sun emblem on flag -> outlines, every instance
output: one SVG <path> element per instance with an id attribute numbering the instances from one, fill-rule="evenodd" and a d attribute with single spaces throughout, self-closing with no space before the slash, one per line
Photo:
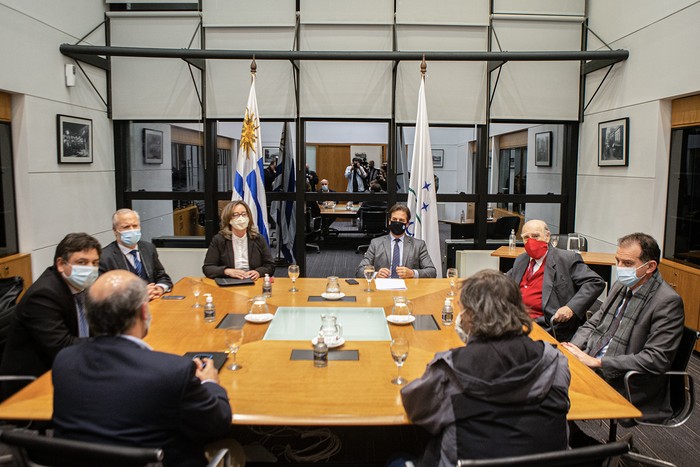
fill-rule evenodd
<path id="1" fill-rule="evenodd" d="M 256 138 L 256 130 L 260 127 L 255 125 L 255 115 L 250 113 L 247 108 L 243 124 L 241 136 L 241 141 L 240 146 L 248 158 L 251 151 L 255 154 Z"/>

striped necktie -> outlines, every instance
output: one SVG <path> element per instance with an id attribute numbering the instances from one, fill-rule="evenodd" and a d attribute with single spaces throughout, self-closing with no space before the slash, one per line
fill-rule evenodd
<path id="1" fill-rule="evenodd" d="M 84 306 L 84 298 L 83 291 L 74 295 L 74 299 L 76 306 L 78 321 L 78 337 L 89 337 L 89 326 Z"/>
<path id="2" fill-rule="evenodd" d="M 400 239 L 396 238 L 398 239 L 394 239 L 395 244 L 394 245 L 392 258 L 391 269 L 391 278 L 399 278 L 398 274 L 396 270 L 400 263 L 400 252 L 399 245 Z"/>
<path id="3" fill-rule="evenodd" d="M 601 350 L 607 346 L 615 335 L 619 327 L 624 314 L 629 302 L 630 302 L 632 295 L 631 290 L 628 290 L 624 296 L 622 304 L 619 307 L 608 329 L 599 340 L 596 346 L 593 347 L 594 352 L 592 352 L 588 355 L 597 356 L 601 351 Z"/>
<path id="4" fill-rule="evenodd" d="M 129 252 L 133 257 L 135 270 L 136 274 L 140 277 L 145 279 L 143 265 L 138 256 L 138 250 L 134 249 Z"/>

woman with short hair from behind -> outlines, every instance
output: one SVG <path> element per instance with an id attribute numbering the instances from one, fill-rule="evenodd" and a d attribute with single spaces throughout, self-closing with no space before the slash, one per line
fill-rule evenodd
<path id="1" fill-rule="evenodd" d="M 459 459 L 481 459 L 523 455 L 567 449 L 567 428 L 566 415 L 569 409 L 568 393 L 570 374 L 566 357 L 549 343 L 532 340 L 528 335 L 533 325 L 525 309 L 517 283 L 497 270 L 483 270 L 462 282 L 460 301 L 463 312 L 455 319 L 455 330 L 466 345 L 437 354 L 429 364 L 423 376 L 407 385 L 401 392 L 405 410 L 414 424 L 424 427 L 432 436 L 421 461 L 421 466 L 454 466 Z"/>

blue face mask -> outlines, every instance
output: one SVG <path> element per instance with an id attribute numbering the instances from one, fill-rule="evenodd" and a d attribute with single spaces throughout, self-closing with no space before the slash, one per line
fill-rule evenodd
<path id="1" fill-rule="evenodd" d="M 141 233 L 140 229 L 133 229 L 135 230 L 130 230 L 119 232 L 121 241 L 125 245 L 131 247 L 137 244 L 141 237 Z"/>
<path id="2" fill-rule="evenodd" d="M 64 276 L 71 286 L 78 290 L 82 291 L 94 283 L 98 276 L 98 267 L 93 266 L 71 265 L 71 272 L 70 276 Z"/>
<path id="3" fill-rule="evenodd" d="M 632 267 L 622 267 L 616 266 L 617 276 L 619 281 L 624 285 L 629 288 L 633 287 L 642 279 L 636 275 L 637 270 L 642 267 L 648 264 L 647 262 L 636 268 Z"/>

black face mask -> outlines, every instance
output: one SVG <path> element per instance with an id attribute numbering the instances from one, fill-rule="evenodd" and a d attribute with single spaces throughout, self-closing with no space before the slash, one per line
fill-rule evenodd
<path id="1" fill-rule="evenodd" d="M 404 234 L 406 229 L 406 225 L 404 223 L 396 221 L 391 221 L 389 225 L 389 230 L 395 235 L 399 236 Z"/>

